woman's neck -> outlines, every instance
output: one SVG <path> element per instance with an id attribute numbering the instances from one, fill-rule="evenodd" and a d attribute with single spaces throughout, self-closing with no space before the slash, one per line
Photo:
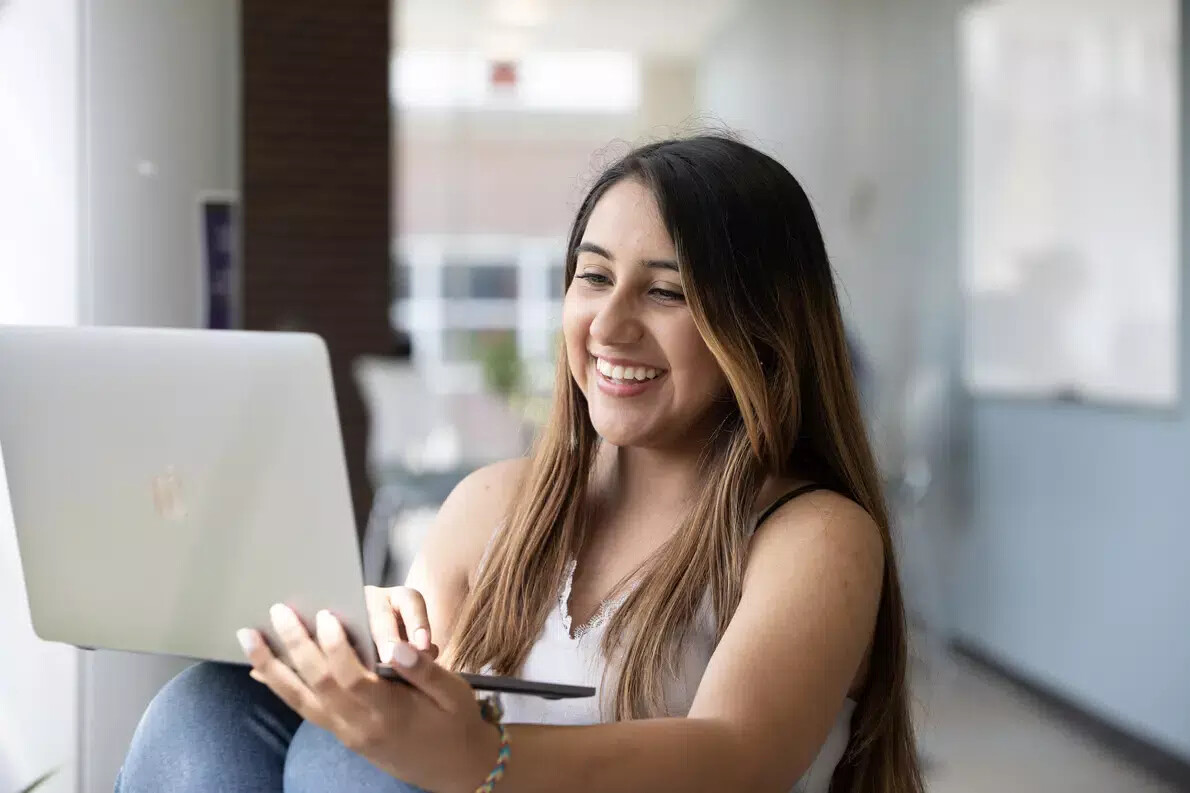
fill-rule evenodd
<path id="1" fill-rule="evenodd" d="M 623 506 L 647 505 L 669 511 L 687 502 L 699 485 L 700 475 L 699 454 L 635 447 L 618 447 L 605 443 L 600 450 L 597 471 L 601 490 L 611 499 Z"/>

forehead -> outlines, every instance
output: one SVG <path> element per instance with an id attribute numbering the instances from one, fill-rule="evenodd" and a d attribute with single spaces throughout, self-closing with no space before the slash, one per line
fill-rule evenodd
<path id="1" fill-rule="evenodd" d="M 623 179 L 609 188 L 596 204 L 587 223 L 582 241 L 598 244 L 616 255 L 618 251 L 640 258 L 674 259 L 674 245 L 662 221 L 659 208 L 651 190 L 637 180 Z"/>

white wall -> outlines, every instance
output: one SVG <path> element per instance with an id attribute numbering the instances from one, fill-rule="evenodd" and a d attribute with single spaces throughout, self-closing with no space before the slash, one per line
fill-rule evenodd
<path id="1" fill-rule="evenodd" d="M 194 326 L 201 320 L 201 282 L 198 196 L 206 190 L 238 192 L 240 179 L 239 0 L 94 0 L 89 6 L 85 53 L 86 136 L 88 155 L 83 179 L 85 300 L 83 321 L 96 324 Z M 82 671 L 80 793 L 109 792 L 134 728 L 149 698 L 185 664 L 176 660 L 99 651 L 83 656 Z"/>
<path id="2" fill-rule="evenodd" d="M 76 320 L 76 216 L 78 152 L 77 139 L 79 88 L 79 17 L 77 0 L 16 0 L 0 10 L 0 246 L 0 321 L 72 323 Z"/>
<path id="3" fill-rule="evenodd" d="M 1190 418 L 1186 406 L 1186 374 L 1190 369 L 1190 326 L 1185 306 L 1190 305 L 1190 249 L 1184 235 L 1179 259 L 1182 309 L 1179 327 L 1182 405 L 1172 412 L 1133 411 L 1022 400 L 980 399 L 973 404 L 973 473 L 978 484 L 957 575 L 965 584 L 955 592 L 962 638 L 1069 696 L 1094 711 L 1190 762 L 1190 635 L 1186 613 L 1190 600 L 1190 544 L 1185 497 L 1190 461 Z M 1187 157 L 1178 176 L 1182 229 L 1190 226 Z M 1190 70 L 1182 44 L 1180 104 L 1190 103 Z M 1182 42 L 1190 35 L 1190 15 L 1184 2 L 1180 4 Z M 1190 143 L 1190 125 L 1183 119 L 1179 137 L 1183 152 Z"/>
<path id="4" fill-rule="evenodd" d="M 801 182 L 815 207 L 839 283 L 844 312 L 874 366 L 875 390 L 871 403 L 878 450 L 886 470 L 895 474 L 907 449 L 903 432 L 904 393 L 914 373 L 936 367 L 947 381 L 954 361 L 958 310 L 957 173 L 957 91 L 954 64 L 954 13 L 958 3 L 951 0 L 905 0 L 893 6 L 868 0 L 751 0 L 711 42 L 698 71 L 700 110 L 716 117 L 783 162 Z"/>
<path id="5" fill-rule="evenodd" d="M 633 112 L 511 112 L 399 108 L 394 126 L 394 231 L 399 234 L 512 234 L 563 238 L 586 189 L 609 159 L 627 152 L 632 143 L 682 132 L 696 111 L 695 62 L 690 59 L 642 58 L 640 65 L 640 105 Z"/>
<path id="6" fill-rule="evenodd" d="M 1190 760 L 1190 638 L 1184 613 L 1190 598 L 1184 479 L 1190 468 L 1190 422 L 1183 409 L 1171 416 L 1021 401 L 953 399 L 947 422 L 970 418 L 968 478 L 958 466 L 940 470 L 942 492 L 953 499 L 925 518 L 949 585 L 947 623 L 962 640 L 1171 752 Z M 871 0 L 753 0 L 713 44 L 701 74 L 703 108 L 750 132 L 801 177 L 821 216 L 851 319 L 881 369 L 878 394 L 889 462 L 916 440 L 903 431 L 901 395 L 910 371 L 938 365 L 952 385 L 962 327 L 958 287 L 960 210 L 957 0 L 903 0 L 895 5 Z M 1188 371 L 1190 344 L 1183 311 L 1182 372 Z M 972 494 L 969 516 L 955 509 L 965 486 Z M 1185 165 L 1181 177 L 1183 225 L 1188 222 Z M 1187 65 L 1182 62 L 1182 104 L 1190 95 Z M 1190 297 L 1190 278 L 1181 278 L 1183 303 Z M 1190 27 L 1182 2 L 1182 40 Z M 1190 140 L 1183 122 L 1182 146 Z M 919 560 L 905 553 L 902 564 Z"/>
<path id="7" fill-rule="evenodd" d="M 239 191 L 239 0 L 188 0 L 166 4 L 151 0 L 14 0 L 0 8 L 0 322 L 194 325 L 200 320 L 201 280 L 197 200 L 203 190 Z M 178 662 L 113 653 L 86 653 L 36 640 L 29 625 L 7 494 L 0 486 L 0 759 L 0 787 L 5 783 L 2 754 L 9 746 L 22 784 L 53 765 L 66 766 L 47 792 L 109 792 L 133 728 L 151 694 L 181 666 Z"/>
<path id="8" fill-rule="evenodd" d="M 0 323 L 73 324 L 77 319 L 77 194 L 79 91 L 79 12 L 77 0 L 16 0 L 0 9 Z M 18 789 L 52 767 L 66 767 L 47 790 L 65 793 L 74 789 L 71 767 L 75 757 L 77 651 L 38 640 L 29 621 L 8 496 L 0 462 L 0 648 L 0 788 Z"/>
<path id="9" fill-rule="evenodd" d="M 85 321 L 101 324 L 188 326 L 200 322 L 199 220 L 196 201 L 204 190 L 239 190 L 239 4 L 237 0 L 188 0 L 163 3 L 152 0 L 106 0 L 91 3 L 87 27 L 85 76 L 89 170 L 83 189 L 88 210 L 84 219 L 90 295 Z"/>

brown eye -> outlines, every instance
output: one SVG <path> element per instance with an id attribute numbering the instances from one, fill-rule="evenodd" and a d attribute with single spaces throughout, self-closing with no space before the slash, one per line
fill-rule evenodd
<path id="1" fill-rule="evenodd" d="M 663 300 L 671 302 L 684 302 L 684 294 L 661 288 L 653 288 L 649 293 Z"/>

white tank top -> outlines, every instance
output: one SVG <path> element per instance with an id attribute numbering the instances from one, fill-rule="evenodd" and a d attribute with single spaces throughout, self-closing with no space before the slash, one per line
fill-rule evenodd
<path id="1" fill-rule="evenodd" d="M 518 675 L 527 679 L 596 687 L 597 694 L 594 698 L 551 701 L 527 696 L 502 694 L 506 721 L 511 724 L 588 725 L 611 721 L 601 706 L 606 664 L 601 645 L 606 624 L 617 608 L 625 601 L 626 595 L 603 603 L 591 621 L 573 631 L 568 607 L 576 563 L 571 561 L 566 571 L 565 581 L 555 607 L 551 609 L 542 632 Z M 682 648 L 679 673 L 666 692 L 668 710 L 671 716 L 686 716 L 716 644 L 716 633 L 708 598 Z M 794 793 L 827 793 L 832 776 L 847 747 L 851 730 L 851 722 L 856 703 L 849 698 L 843 705 L 827 738 L 810 767 L 793 789 Z"/>

